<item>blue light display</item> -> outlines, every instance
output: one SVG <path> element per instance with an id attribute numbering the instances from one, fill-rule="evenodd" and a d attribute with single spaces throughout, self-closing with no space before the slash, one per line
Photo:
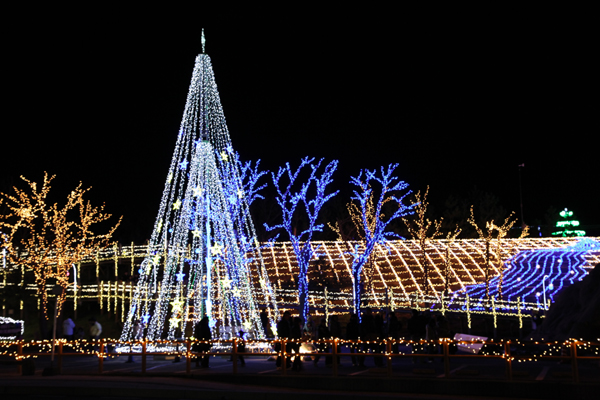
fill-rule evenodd
<path id="1" fill-rule="evenodd" d="M 331 177 L 338 164 L 337 159 L 331 162 L 325 167 L 321 177 L 317 176 L 317 172 L 322 164 L 323 158 L 313 165 L 314 158 L 306 158 L 302 159 L 300 166 L 293 172 L 291 168 L 287 162 L 285 167 L 280 167 L 277 174 L 272 173 L 273 182 L 277 192 L 276 200 L 282 212 L 282 223 L 274 226 L 264 225 L 267 230 L 283 229 L 288 235 L 296 256 L 299 270 L 298 277 L 298 291 L 300 307 L 300 312 L 305 323 L 308 321 L 309 312 L 308 293 L 308 271 L 309 263 L 314 253 L 311 242 L 314 232 L 319 232 L 323 230 L 324 225 L 315 223 L 321 209 L 326 202 L 338 193 L 338 191 L 326 195 L 326 188 L 332 181 Z M 308 228 L 298 233 L 296 232 L 293 220 L 297 213 L 298 206 L 304 210 L 304 214 L 308 219 Z M 296 190 L 298 177 L 304 167 L 310 167 L 310 177 Z M 313 182 L 316 190 L 309 199 L 309 189 L 312 193 Z M 283 180 L 287 180 L 287 184 Z"/>
<path id="2" fill-rule="evenodd" d="M 351 253 L 353 260 L 351 267 L 353 286 L 354 311 L 361 321 L 360 309 L 361 301 L 361 277 L 362 269 L 369 259 L 376 245 L 385 242 L 388 237 L 399 239 L 404 239 L 393 232 L 385 232 L 389 223 L 398 218 L 412 214 L 415 204 L 407 205 L 402 204 L 405 198 L 411 191 L 406 192 L 398 198 L 395 194 L 408 188 L 408 184 L 392 174 L 399 164 L 390 164 L 387 168 L 381 167 L 381 178 L 377 176 L 376 170 L 361 170 L 358 176 L 352 177 L 350 183 L 356 185 L 360 190 L 354 190 L 351 199 L 358 202 L 361 215 L 361 226 L 364 233 L 364 243 L 354 245 Z M 383 220 L 382 206 L 389 201 L 395 202 L 398 207 L 387 220 Z M 372 208 L 372 203 L 371 199 L 374 194 L 372 185 L 376 183 L 381 187 L 376 205 Z"/>
<path id="3" fill-rule="evenodd" d="M 588 251 L 600 249 L 600 243 L 590 238 L 583 238 L 574 245 L 562 248 L 546 249 L 522 251 L 509 259 L 504 266 L 501 280 L 499 275 L 491 278 L 489 284 L 490 297 L 499 299 L 501 289 L 503 300 L 516 302 L 519 297 L 524 302 L 537 303 L 539 308 L 545 308 L 548 302 L 553 302 L 557 294 L 565 287 L 583 279 L 588 273 L 583 267 L 586 263 L 584 256 Z M 454 292 L 453 299 L 469 294 L 471 301 L 471 309 L 482 309 L 486 303 L 486 283 L 479 283 Z M 458 308 L 465 309 L 464 305 Z"/>

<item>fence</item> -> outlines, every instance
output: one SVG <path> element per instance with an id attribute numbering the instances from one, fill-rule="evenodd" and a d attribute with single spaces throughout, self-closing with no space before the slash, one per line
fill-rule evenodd
<path id="1" fill-rule="evenodd" d="M 600 342 L 594 342 L 571 339 L 563 342 L 518 341 L 512 340 L 478 340 L 464 341 L 449 339 L 415 341 L 411 340 L 390 338 L 376 341 L 353 341 L 337 339 L 299 341 L 287 339 L 244 341 L 244 348 L 250 351 L 240 351 L 241 339 L 225 340 L 200 341 L 189 339 L 171 341 L 167 340 L 122 342 L 117 340 L 103 339 L 96 341 L 75 340 L 75 341 L 58 340 L 52 345 L 53 341 L 0 341 L 0 356 L 5 359 L 13 360 L 21 374 L 23 360 L 44 356 L 51 356 L 56 359 L 56 369 L 61 372 L 64 358 L 86 355 L 98 358 L 98 374 L 104 373 L 104 361 L 106 357 L 127 356 L 141 356 L 141 374 L 146 375 L 148 356 L 168 355 L 185 358 L 186 374 L 191 374 L 192 359 L 201 356 L 229 356 L 232 361 L 232 374 L 238 374 L 238 357 L 267 356 L 276 356 L 285 361 L 298 354 L 293 353 L 291 344 L 309 343 L 315 346 L 327 346 L 327 351 L 300 352 L 300 356 L 332 356 L 332 376 L 339 376 L 339 357 L 352 357 L 371 356 L 383 359 L 381 365 L 385 367 L 388 377 L 392 377 L 392 362 L 394 358 L 442 358 L 444 371 L 443 378 L 450 378 L 450 360 L 454 358 L 496 358 L 503 359 L 505 364 L 505 377 L 509 380 L 513 379 L 512 367 L 514 362 L 522 362 L 543 360 L 557 360 L 571 363 L 573 382 L 579 382 L 579 373 L 578 362 L 582 360 L 600 360 Z M 539 353 L 532 355 L 515 354 L 519 347 L 535 346 Z M 210 344 L 210 351 L 202 352 L 193 350 L 195 344 Z M 342 346 L 362 348 L 358 353 L 342 352 Z M 439 346 L 442 352 L 433 354 L 423 350 L 430 346 Z M 475 347 L 482 350 L 475 352 L 453 352 L 459 346 L 467 350 Z M 289 372 L 282 361 L 281 376 Z M 399 346 L 407 346 L 411 351 L 401 352 Z M 579 354 L 580 349 L 585 349 L 586 356 Z"/>

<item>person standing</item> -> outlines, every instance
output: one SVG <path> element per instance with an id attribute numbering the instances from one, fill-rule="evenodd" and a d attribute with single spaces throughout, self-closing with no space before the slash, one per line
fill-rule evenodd
<path id="1" fill-rule="evenodd" d="M 326 340 L 331 338 L 331 335 L 325 319 L 321 319 L 317 332 L 317 338 L 320 342 L 318 346 L 318 353 L 324 353 L 328 352 L 329 346 L 327 342 L 320 340 Z M 317 355 L 314 359 L 314 365 L 317 365 L 321 355 Z M 331 364 L 331 356 L 326 356 L 326 365 Z"/>
<path id="2" fill-rule="evenodd" d="M 300 352 L 301 345 L 301 341 L 303 334 L 302 318 L 298 317 L 294 317 L 291 332 L 291 338 L 293 341 L 292 346 L 292 350 L 294 353 L 294 358 L 293 363 L 292 370 L 299 371 L 303 369 L 302 362 L 302 358 Z"/>
<path id="3" fill-rule="evenodd" d="M 289 311 L 285 311 L 281 319 L 277 325 L 277 335 L 280 340 L 285 339 L 291 339 L 291 315 Z M 276 360 L 276 367 L 287 368 L 291 366 L 291 362 L 289 356 L 286 357 L 285 365 L 283 365 L 282 360 L 279 354 Z M 285 351 L 288 355 L 291 351 L 291 343 L 286 343 Z M 281 341 L 279 344 L 279 349 L 276 349 L 276 351 L 281 351 Z"/>
<path id="4" fill-rule="evenodd" d="M 199 352 L 205 353 L 209 352 L 212 346 L 210 342 L 212 339 L 208 316 L 205 316 L 195 325 L 194 336 L 201 342 L 195 345 L 195 350 Z M 201 357 L 199 354 L 196 358 L 196 367 L 209 368 L 209 356 L 204 353 Z"/>
<path id="5" fill-rule="evenodd" d="M 361 340 L 366 340 L 366 343 L 363 343 L 363 353 L 365 354 L 374 352 L 375 346 L 374 342 L 377 338 L 377 330 L 375 322 L 375 318 L 370 307 L 367 307 L 364 312 L 362 318 L 360 325 L 360 336 Z M 364 367 L 365 357 L 364 355 L 358 357 L 359 365 L 360 367 Z"/>
<path id="6" fill-rule="evenodd" d="M 239 339 L 240 339 L 237 343 L 237 351 L 240 353 L 245 353 L 246 349 L 245 345 L 244 336 L 245 332 L 241 329 L 238 333 Z M 238 359 L 240 360 L 241 366 L 245 366 L 245 361 L 244 356 L 240 354 L 239 356 L 238 354 Z"/>
<path id="7" fill-rule="evenodd" d="M 435 316 L 431 315 L 428 312 L 425 316 L 426 326 L 426 335 L 425 339 L 429 342 L 428 345 L 428 350 L 427 348 L 429 354 L 436 354 L 438 349 L 438 343 L 435 342 L 439 339 L 437 327 L 436 320 Z M 433 362 L 433 358 L 431 356 L 428 360 L 429 363 Z"/>
<path id="8" fill-rule="evenodd" d="M 338 315 L 332 315 L 330 318 L 329 328 L 330 332 L 330 338 L 333 339 L 340 339 L 342 336 L 341 325 L 338 318 Z M 337 360 L 336 361 L 339 366 L 340 363 L 340 356 L 337 356 Z M 332 357 L 333 356 L 328 357 L 331 359 Z"/>
<path id="9" fill-rule="evenodd" d="M 262 309 L 260 313 L 260 318 L 264 333 L 267 338 L 272 338 L 273 336 L 270 325 L 270 323 L 266 309 Z"/>
<path id="10" fill-rule="evenodd" d="M 400 332 L 401 326 L 400 322 L 397 317 L 395 312 L 391 311 L 388 315 L 387 333 L 387 337 L 395 341 L 392 347 L 392 350 L 394 353 L 398 353 L 399 347 L 398 343 L 396 342 L 400 337 Z"/>
<path id="11" fill-rule="evenodd" d="M 93 317 L 91 317 L 88 321 L 90 324 L 90 335 L 91 339 L 95 339 L 97 340 L 99 339 L 102 332 L 102 327 L 100 323 Z"/>
<path id="12" fill-rule="evenodd" d="M 138 340 L 142 338 L 143 330 L 143 328 L 141 323 L 137 318 L 134 322 L 134 325 L 132 331 L 133 335 L 133 340 Z"/>
<path id="13" fill-rule="evenodd" d="M 426 336 L 426 324 L 424 319 L 417 310 L 413 309 L 412 312 L 412 317 L 408 320 L 407 327 L 413 342 L 412 349 L 413 347 L 413 354 L 423 353 L 423 347 L 424 345 L 419 342 Z M 413 357 L 413 363 L 416 364 L 417 362 L 417 357 Z"/>
<path id="14" fill-rule="evenodd" d="M 351 354 L 358 353 L 359 345 L 355 342 L 358 341 L 360 333 L 360 328 L 358 320 L 358 316 L 354 313 L 350 314 L 350 319 L 346 327 L 346 340 L 351 340 L 354 342 L 349 344 L 349 350 Z M 351 357 L 352 365 L 353 367 L 358 366 L 357 357 L 353 355 Z"/>
<path id="15" fill-rule="evenodd" d="M 74 322 L 71 317 L 72 316 L 68 316 L 63 322 L 63 337 L 68 340 L 73 340 L 74 338 L 74 330 L 76 326 Z"/>

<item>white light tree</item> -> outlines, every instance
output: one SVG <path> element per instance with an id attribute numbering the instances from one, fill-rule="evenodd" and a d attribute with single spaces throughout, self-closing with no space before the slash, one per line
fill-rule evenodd
<path id="1" fill-rule="evenodd" d="M 389 237 L 404 239 L 393 232 L 385 231 L 389 224 L 396 219 L 412 214 L 415 204 L 406 205 L 402 202 L 411 192 L 400 193 L 407 189 L 408 184 L 392 174 L 399 164 L 390 164 L 387 168 L 381 167 L 381 173 L 379 177 L 376 170 L 361 170 L 358 176 L 352 177 L 350 182 L 358 187 L 351 199 L 357 201 L 361 217 L 361 228 L 363 232 L 364 243 L 353 245 L 353 261 L 351 269 L 353 284 L 354 311 L 360 318 L 361 296 L 361 274 L 365 265 L 368 261 L 376 245 L 384 243 Z M 394 203 L 397 207 L 387 219 L 383 212 L 383 206 L 387 203 Z M 378 185 L 378 190 L 374 192 L 373 185 Z M 374 201 L 375 197 L 379 200 Z"/>
<path id="2" fill-rule="evenodd" d="M 144 327 L 142 336 L 152 339 L 181 337 L 195 321 L 206 315 L 210 318 L 210 324 L 216 334 L 216 322 L 220 325 L 219 336 L 225 338 L 234 337 L 239 330 L 252 333 L 255 337 L 263 338 L 265 329 L 260 318 L 259 306 L 268 309 L 271 328 L 275 323 L 275 317 L 278 313 L 276 300 L 270 284 L 248 205 L 259 196 L 258 180 L 264 173 L 250 163 L 240 164 L 238 155 L 233 149 L 215 80 L 210 57 L 203 53 L 197 55 L 178 136 L 146 257 L 139 269 L 139 277 L 121 339 L 132 339 L 134 322 L 141 321 Z"/>
<path id="3" fill-rule="evenodd" d="M 314 232 L 322 232 L 324 224 L 317 224 L 317 220 L 320 210 L 326 202 L 338 193 L 338 191 L 326 194 L 326 188 L 332 181 L 331 177 L 338 164 L 337 160 L 330 162 L 319 177 L 317 173 L 322 163 L 323 158 L 313 165 L 314 158 L 305 157 L 299 166 L 294 172 L 288 162 L 284 167 L 280 167 L 277 173 L 272 173 L 273 182 L 277 192 L 276 200 L 282 212 L 282 223 L 274 226 L 264 225 L 267 230 L 283 229 L 288 235 L 295 253 L 299 267 L 298 286 L 300 313 L 305 324 L 309 315 L 308 292 L 308 267 L 314 252 L 311 243 Z M 293 223 L 294 218 L 302 214 L 302 209 L 309 225 L 299 233 Z M 310 174 L 307 180 L 299 186 L 298 182 L 298 175 L 307 165 L 310 169 Z M 283 182 L 287 179 L 287 185 Z"/>

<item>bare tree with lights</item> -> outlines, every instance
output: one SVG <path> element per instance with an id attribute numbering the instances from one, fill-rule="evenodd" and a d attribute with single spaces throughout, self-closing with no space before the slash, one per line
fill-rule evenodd
<path id="1" fill-rule="evenodd" d="M 425 217 L 429 203 L 427 199 L 429 188 L 428 186 L 426 190 L 422 195 L 420 190 L 415 196 L 415 199 L 412 203 L 415 210 L 415 218 L 410 219 L 402 218 L 409 232 L 419 245 L 421 252 L 421 265 L 423 272 L 423 285 L 425 288 L 425 295 L 429 294 L 429 265 L 427 261 L 427 245 L 430 240 L 436 238 L 442 234 L 439 230 L 443 221 L 431 220 Z"/>
<path id="2" fill-rule="evenodd" d="M 114 232 L 120 224 L 121 219 L 104 234 L 97 234 L 92 230 L 100 223 L 109 219 L 111 215 L 104 212 L 104 205 L 94 208 L 89 201 L 84 201 L 84 195 L 91 188 L 83 189 L 81 182 L 67 197 L 66 203 L 60 207 L 58 203 L 48 204 L 48 196 L 54 176 L 49 177 L 46 172 L 41 186 L 21 176 L 28 186 L 28 190 L 22 190 L 14 187 L 14 195 L 0 193 L 0 203 L 5 203 L 7 212 L 0 216 L 1 246 L 5 249 L 10 262 L 24 267 L 34 272 L 37 289 L 37 294 L 41 301 L 43 316 L 48 320 L 47 305 L 48 298 L 47 283 L 55 280 L 57 285 L 62 289 L 57 296 L 57 315 L 59 315 L 66 297 L 66 290 L 69 284 L 69 272 L 73 264 L 79 263 L 88 256 L 107 246 Z"/>
<path id="3" fill-rule="evenodd" d="M 450 247 L 455 241 L 457 237 L 461 231 L 457 226 L 455 230 L 447 233 L 445 246 L 444 267 L 444 288 L 443 295 L 446 296 L 448 295 L 450 278 L 449 273 L 452 269 L 452 258 L 450 255 L 451 250 Z"/>
<path id="4" fill-rule="evenodd" d="M 277 193 L 276 200 L 282 212 L 282 223 L 272 226 L 264 225 L 268 232 L 277 229 L 283 229 L 288 235 L 295 253 L 299 267 L 298 280 L 298 288 L 300 312 L 305 324 L 309 314 L 308 291 L 308 271 L 309 263 L 315 253 L 312 244 L 313 233 L 323 231 L 324 224 L 317 224 L 317 219 L 324 204 L 339 192 L 326 194 L 326 188 L 332 181 L 331 177 L 338 164 L 337 160 L 331 161 L 324 169 L 320 177 L 317 173 L 324 159 L 319 160 L 315 165 L 314 158 L 305 157 L 299 166 L 294 172 L 288 162 L 284 167 L 280 167 L 277 173 L 272 173 L 273 182 Z M 307 227 L 299 232 L 293 222 L 295 217 L 303 213 L 309 221 Z M 307 180 L 298 187 L 299 175 L 305 167 L 310 167 L 310 174 Z"/>
<path id="5" fill-rule="evenodd" d="M 490 266 L 494 259 L 498 262 L 500 275 L 499 286 L 500 284 L 499 291 L 501 298 L 501 292 L 503 261 L 501 254 L 501 240 L 507 236 L 509 231 L 516 222 L 516 220 L 511 220 L 514 214 L 514 212 L 507 217 L 501 225 L 495 224 L 493 220 L 489 221 L 486 221 L 484 228 L 479 227 L 475 220 L 473 209 L 473 206 L 471 206 L 468 222 L 475 228 L 479 236 L 484 242 L 486 247 L 485 256 L 485 269 L 486 297 L 489 301 L 490 295 L 489 289 L 490 273 Z M 524 237 L 529 233 L 527 228 L 522 231 L 521 237 Z M 494 239 L 496 240 L 495 245 L 493 244 Z"/>
<path id="6" fill-rule="evenodd" d="M 356 201 L 353 211 L 360 211 L 360 226 L 364 240 L 360 243 L 354 245 L 351 253 L 353 260 L 351 269 L 352 275 L 354 306 L 354 311 L 360 318 L 361 296 L 361 274 L 365 265 L 367 264 L 376 245 L 384 243 L 388 237 L 402 238 L 392 232 L 386 232 L 386 228 L 394 220 L 411 214 L 415 204 L 406 205 L 402 202 L 411 192 L 407 192 L 398 197 L 397 194 L 407 189 L 408 185 L 393 174 L 398 164 L 391 164 L 387 168 L 381 167 L 381 173 L 379 177 L 377 171 L 361 170 L 358 176 L 352 177 L 350 182 L 359 188 L 354 191 L 351 199 Z M 396 208 L 387 219 L 383 212 L 383 206 L 388 203 L 395 204 Z M 379 185 L 378 197 L 373 188 L 374 184 Z M 352 218 L 357 218 L 358 213 L 351 211 Z"/>

